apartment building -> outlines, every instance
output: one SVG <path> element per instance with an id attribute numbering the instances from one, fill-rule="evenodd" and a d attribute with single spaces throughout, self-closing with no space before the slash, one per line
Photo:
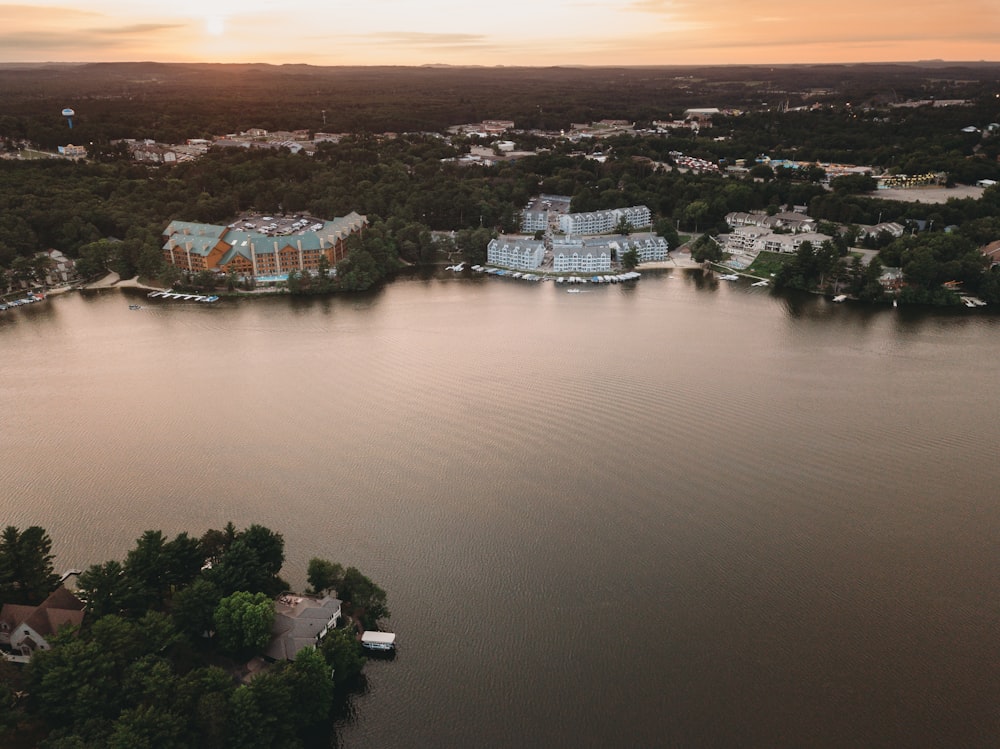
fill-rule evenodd
<path id="1" fill-rule="evenodd" d="M 553 242 L 553 272 L 564 272 L 601 273 L 611 270 L 611 249 L 606 241 L 599 243 L 588 243 L 582 239 L 560 238 Z"/>
<path id="2" fill-rule="evenodd" d="M 501 236 L 489 242 L 487 249 L 487 264 L 521 270 L 530 270 L 539 268 L 544 258 L 545 250 L 544 242 L 521 237 Z"/>
<path id="3" fill-rule="evenodd" d="M 562 232 L 568 235 L 599 234 L 613 232 L 623 218 L 628 222 L 634 230 L 651 226 L 651 214 L 649 208 L 643 205 L 583 213 L 572 213 L 561 215 L 559 219 L 559 227 Z"/>

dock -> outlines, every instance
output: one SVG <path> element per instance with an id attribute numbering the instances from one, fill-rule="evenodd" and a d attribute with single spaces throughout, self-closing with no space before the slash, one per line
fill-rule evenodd
<path id="1" fill-rule="evenodd" d="M 216 295 L 209 295 L 187 294 L 163 291 L 154 291 L 147 294 L 147 298 L 155 298 L 171 300 L 193 301 L 204 303 L 212 303 L 218 301 L 220 297 Z"/>

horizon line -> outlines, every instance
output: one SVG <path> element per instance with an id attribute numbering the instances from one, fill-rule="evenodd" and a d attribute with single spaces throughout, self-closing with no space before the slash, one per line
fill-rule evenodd
<path id="1" fill-rule="evenodd" d="M 428 63 L 394 64 L 363 63 L 350 64 L 346 63 L 326 65 L 306 62 L 222 61 L 191 60 L 183 61 L 169 61 L 148 59 L 91 61 L 57 60 L 35 61 L 0 61 L 0 67 L 60 65 L 134 65 L 139 64 L 241 66 L 257 65 L 275 67 L 288 66 L 322 68 L 437 68 L 516 69 L 587 68 L 599 69 L 616 68 L 650 69 L 655 68 L 723 68 L 727 67 L 782 68 L 801 66 L 840 66 L 885 65 L 935 66 L 950 65 L 1000 65 L 1000 60 L 951 60 L 932 58 L 933 59 L 880 61 L 874 60 L 840 61 L 758 62 L 632 64 L 605 64 L 559 63 L 539 65 Z"/>

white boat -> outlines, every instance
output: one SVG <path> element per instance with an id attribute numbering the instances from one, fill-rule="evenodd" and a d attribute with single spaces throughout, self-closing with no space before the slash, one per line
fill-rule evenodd
<path id="1" fill-rule="evenodd" d="M 739 276 L 736 274 L 726 274 L 724 275 L 720 275 L 719 278 L 721 280 L 730 281 L 734 281 L 739 280 Z"/>
<path id="2" fill-rule="evenodd" d="M 838 303 L 844 302 L 847 298 L 847 295 L 843 294 L 833 296 L 832 301 Z"/>
<path id="3" fill-rule="evenodd" d="M 758 287 L 764 287 L 769 285 L 769 281 L 767 280 L 761 280 L 751 284 L 751 286 Z"/>
<path id="4" fill-rule="evenodd" d="M 571 289 L 567 289 L 567 293 L 583 293 L 583 290 L 578 288 L 569 288 Z"/>

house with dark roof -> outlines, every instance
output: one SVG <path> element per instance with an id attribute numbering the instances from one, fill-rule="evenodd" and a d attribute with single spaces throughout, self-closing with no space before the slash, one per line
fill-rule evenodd
<path id="1" fill-rule="evenodd" d="M 988 259 L 991 267 L 998 265 L 1000 265 L 1000 240 L 996 240 L 980 248 L 980 252 Z"/>
<path id="2" fill-rule="evenodd" d="M 80 625 L 84 616 L 84 604 L 76 596 L 63 586 L 59 586 L 39 606 L 31 606 L 15 604 L 5 604 L 0 611 L 0 646 L 10 649 L 4 651 L 4 657 L 8 660 L 26 663 L 36 650 L 46 650 L 50 648 L 49 638 L 63 627 Z"/>
<path id="3" fill-rule="evenodd" d="M 275 604 L 275 616 L 272 628 L 272 638 L 265 652 L 267 658 L 274 661 L 293 660 L 298 652 L 308 646 L 316 647 L 325 635 L 338 624 L 341 613 L 341 600 L 328 596 L 319 598 L 287 594 L 278 598 Z"/>

